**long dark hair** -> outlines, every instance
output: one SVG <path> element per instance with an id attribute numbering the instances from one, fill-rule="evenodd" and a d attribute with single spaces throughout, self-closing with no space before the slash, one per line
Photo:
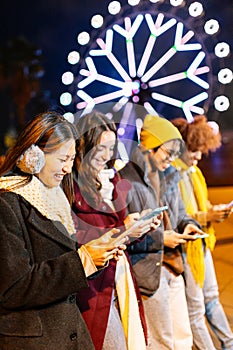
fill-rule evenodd
<path id="1" fill-rule="evenodd" d="M 117 132 L 116 128 L 115 123 L 111 121 L 103 114 L 97 111 L 94 111 L 80 118 L 76 126 L 78 134 L 78 138 L 76 142 L 76 156 L 74 166 L 75 174 L 78 181 L 79 186 L 85 199 L 89 204 L 93 205 L 99 202 L 101 197 L 99 191 L 101 187 L 101 183 L 98 179 L 98 174 L 96 170 L 91 166 L 91 160 L 95 152 L 95 149 L 99 142 L 101 137 L 102 133 L 106 131 L 113 131 L 116 137 L 116 142 L 114 146 L 114 150 L 112 159 L 107 163 L 107 168 L 112 168 L 116 158 L 117 152 Z"/>
<path id="2" fill-rule="evenodd" d="M 66 120 L 63 116 L 56 112 L 50 111 L 38 115 L 31 120 L 25 127 L 18 137 L 14 146 L 8 151 L 2 164 L 0 167 L 0 175 L 4 175 L 10 172 L 26 176 L 20 185 L 23 185 L 31 181 L 32 175 L 30 174 L 21 173 L 16 164 L 19 157 L 29 148 L 33 145 L 37 145 L 44 153 L 49 153 L 54 151 L 60 147 L 65 142 L 71 139 L 77 140 L 77 132 L 75 126 Z M 73 181 L 72 174 L 66 174 L 62 181 L 62 187 L 70 203 L 74 200 L 73 190 Z"/>

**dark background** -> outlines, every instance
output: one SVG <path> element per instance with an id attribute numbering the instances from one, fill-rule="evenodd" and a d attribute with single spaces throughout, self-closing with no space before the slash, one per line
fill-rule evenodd
<path id="1" fill-rule="evenodd" d="M 39 79 L 42 98 L 41 108 L 44 108 L 44 99 L 50 108 L 63 109 L 59 105 L 59 96 L 65 88 L 61 82 L 61 77 L 64 72 L 70 68 L 67 62 L 67 54 L 73 50 L 78 50 L 76 38 L 79 32 L 84 30 L 91 31 L 90 20 L 93 15 L 99 13 L 105 16 L 107 15 L 107 6 L 110 1 L 100 0 L 40 0 L 38 1 L 18 0 L 12 1 L 5 1 L 1 3 L 1 16 L 0 23 L 1 33 L 0 40 L 1 52 L 4 53 L 4 47 L 8 45 L 9 41 L 13 40 L 17 37 L 21 37 L 37 48 L 41 50 L 40 63 L 44 70 L 43 76 Z M 233 148 L 231 145 L 233 138 L 232 134 L 233 130 L 233 107 L 231 106 L 229 110 L 220 114 L 219 118 L 222 118 L 222 131 L 224 135 L 223 144 L 227 146 L 227 150 L 224 148 L 210 157 L 211 162 L 219 156 L 222 162 L 225 162 L 224 157 L 228 154 L 227 159 L 228 165 L 224 164 L 214 164 L 214 168 L 207 167 L 209 185 L 211 185 L 219 182 L 223 184 L 233 184 L 233 177 L 232 172 L 233 166 L 232 162 Z M 233 0 L 203 0 L 202 2 L 205 9 L 207 18 L 214 18 L 218 20 L 221 27 L 221 31 L 218 35 L 219 41 L 227 41 L 232 49 L 233 43 Z M 10 126 L 14 128 L 15 116 L 11 114 L 11 110 L 6 107 L 9 97 L 8 91 L 5 87 L 5 82 L 1 79 L 0 89 L 1 139 L 5 131 L 9 126 L 8 118 L 12 118 Z M 226 177 L 226 181 L 215 178 L 216 166 L 222 174 L 223 168 L 229 173 Z M 226 94 L 229 98 L 231 103 L 233 103 L 233 92 L 232 83 L 226 87 Z M 233 70 L 232 55 L 227 61 L 227 66 Z M 38 112 L 33 110 L 33 103 L 30 108 L 30 113 Z M 120 1 L 123 6 L 127 1 Z M 229 160 L 230 162 L 230 174 L 229 171 Z M 203 168 L 206 168 L 204 161 Z"/>

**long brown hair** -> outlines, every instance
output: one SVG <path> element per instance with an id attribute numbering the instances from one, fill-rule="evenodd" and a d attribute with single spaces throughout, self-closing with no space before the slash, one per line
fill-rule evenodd
<path id="1" fill-rule="evenodd" d="M 65 142 L 71 139 L 77 140 L 77 132 L 75 126 L 67 121 L 63 116 L 56 112 L 52 111 L 48 111 L 48 112 L 40 114 L 33 118 L 25 127 L 18 137 L 15 144 L 7 153 L 3 162 L 0 167 L 0 175 L 5 175 L 10 172 L 20 174 L 20 170 L 18 169 L 16 164 L 19 157 L 29 148 L 33 145 L 37 145 L 44 153 L 49 153 L 54 151 L 60 147 Z M 72 174 L 66 174 L 62 181 L 62 187 L 70 203 L 72 203 L 74 197 L 73 192 L 73 181 Z M 22 185 L 31 181 L 32 175 L 23 173 L 25 176 L 25 180 L 20 184 Z"/>
<path id="2" fill-rule="evenodd" d="M 97 111 L 94 111 L 80 118 L 76 126 L 79 135 L 76 144 L 76 156 L 74 166 L 75 174 L 78 181 L 79 186 L 85 199 L 89 204 L 93 205 L 98 203 L 101 197 L 98 190 L 102 187 L 98 178 L 98 174 L 96 170 L 91 166 L 91 160 L 95 152 L 95 149 L 99 142 L 101 137 L 102 133 L 106 131 L 113 131 L 116 137 L 116 142 L 114 146 L 114 151 L 112 159 L 107 163 L 107 168 L 112 168 L 116 158 L 117 152 L 117 132 L 116 128 L 115 123 L 111 121 L 103 114 Z"/>

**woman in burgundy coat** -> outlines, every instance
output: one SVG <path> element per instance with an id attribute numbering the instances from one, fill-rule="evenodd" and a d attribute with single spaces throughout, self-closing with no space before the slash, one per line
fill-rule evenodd
<path id="1" fill-rule="evenodd" d="M 98 112 L 94 112 L 81 118 L 76 126 L 80 136 L 77 142 L 77 152 L 74 179 L 75 201 L 73 209 L 78 218 L 77 223 L 77 238 L 80 243 L 84 244 L 90 240 L 97 238 L 110 228 L 116 227 L 123 231 L 132 224 L 133 220 L 140 217 L 140 213 L 135 213 L 126 218 L 126 198 L 130 185 L 127 181 L 121 179 L 118 174 L 114 172 L 113 165 L 117 150 L 117 136 L 115 124 Z M 142 303 L 139 291 L 135 281 L 129 260 L 125 253 L 118 261 L 110 260 L 109 265 L 98 278 L 89 282 L 89 288 L 78 293 L 78 304 L 89 329 L 96 350 L 144 350 L 146 346 L 146 328 Z M 157 228 L 160 222 L 158 219 L 151 219 L 137 229 L 133 236 L 137 238 L 150 230 Z"/>

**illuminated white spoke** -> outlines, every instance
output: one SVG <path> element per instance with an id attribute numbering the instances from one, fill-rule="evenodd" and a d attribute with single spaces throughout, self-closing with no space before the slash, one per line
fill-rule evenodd
<path id="1" fill-rule="evenodd" d="M 195 75 L 189 75 L 188 78 L 198 85 L 205 89 L 209 89 L 209 84 L 207 82 L 200 78 Z"/>
<path id="2" fill-rule="evenodd" d="M 124 96 L 124 92 L 123 90 L 119 90 L 117 91 L 103 95 L 99 96 L 94 98 L 95 104 L 97 104 L 113 100 L 117 98 L 121 98 L 120 97 Z"/>
<path id="3" fill-rule="evenodd" d="M 144 52 L 139 65 L 137 73 L 138 77 L 141 77 L 144 73 L 147 65 L 150 58 L 151 53 L 153 49 L 155 41 L 156 41 L 156 37 L 152 35 L 151 34 L 148 40 L 147 45 Z"/>
<path id="4" fill-rule="evenodd" d="M 203 60 L 205 56 L 205 53 L 202 51 L 198 53 L 198 54 L 191 64 L 187 70 L 187 77 L 195 83 L 200 86 L 204 88 L 204 89 L 208 89 L 209 88 L 209 84 L 207 82 L 200 78 L 196 76 L 196 72 L 199 65 Z"/>
<path id="5" fill-rule="evenodd" d="M 187 71 L 188 72 L 194 72 L 198 67 L 205 57 L 205 53 L 202 51 L 200 52 L 199 52 L 193 61 L 190 65 Z"/>
<path id="6" fill-rule="evenodd" d="M 97 73 L 95 66 L 92 59 L 90 57 L 86 59 L 87 66 L 88 64 L 89 71 L 84 69 L 80 70 L 80 74 L 84 76 L 87 76 L 87 78 L 83 80 L 78 84 L 78 88 L 82 89 L 91 83 L 96 80 L 114 86 L 122 88 L 125 86 L 125 82 L 114 79 Z"/>
<path id="7" fill-rule="evenodd" d="M 188 105 L 189 109 L 190 108 L 208 98 L 208 94 L 205 92 L 203 92 L 191 98 L 183 103 L 183 107 L 184 105 L 186 109 Z"/>
<path id="8" fill-rule="evenodd" d="M 87 57 L 85 60 L 85 61 L 90 72 L 94 73 L 93 74 L 97 73 L 97 72 L 93 59 L 91 57 Z"/>
<path id="9" fill-rule="evenodd" d="M 197 106 L 194 106 L 197 104 L 208 98 L 208 94 L 205 92 L 203 92 L 195 96 L 184 102 L 183 103 L 182 108 L 188 122 L 191 122 L 193 119 L 191 112 L 192 111 L 197 114 L 204 114 L 204 110 L 201 108 Z"/>
<path id="10" fill-rule="evenodd" d="M 123 142 L 119 141 L 118 144 L 118 149 L 120 157 L 123 161 L 123 162 L 128 163 L 129 159 L 128 153 Z"/>
<path id="11" fill-rule="evenodd" d="M 182 80 L 183 79 L 187 78 L 187 76 L 186 72 L 181 72 L 179 73 L 178 73 L 166 76 L 162 78 L 153 80 L 148 83 L 149 87 L 155 87 L 159 86 L 173 82 Z"/>
<path id="12" fill-rule="evenodd" d="M 184 37 L 182 37 L 183 29 L 183 24 L 179 22 L 178 24 L 177 22 L 177 27 L 175 39 L 175 45 L 166 52 L 150 69 L 146 72 L 144 76 L 142 76 L 142 80 L 143 82 L 147 82 L 160 68 L 168 62 L 177 51 L 194 50 L 200 49 L 202 45 L 198 44 L 186 44 L 187 41 L 193 36 L 193 32 L 189 31 Z"/>
<path id="13" fill-rule="evenodd" d="M 113 26 L 114 30 L 124 37 L 126 40 L 126 46 L 128 62 L 129 69 L 129 73 L 131 77 L 135 77 L 136 75 L 136 66 L 134 49 L 133 40 L 134 36 L 139 28 L 143 20 L 143 15 L 138 15 L 135 20 L 132 26 L 131 23 L 131 19 L 128 17 L 125 18 L 125 29 L 124 29 L 118 25 Z"/>
<path id="14" fill-rule="evenodd" d="M 208 66 L 203 66 L 205 67 L 201 67 L 197 69 L 196 68 L 195 75 L 199 75 L 207 73 L 211 70 L 210 69 Z"/>
<path id="15" fill-rule="evenodd" d="M 193 121 L 194 120 L 193 116 L 191 112 L 192 112 L 196 115 L 201 115 L 205 114 L 205 112 L 203 108 L 196 106 L 190 106 L 190 108 L 186 108 L 186 107 L 183 108 L 183 112 L 186 118 L 189 123 Z"/>
<path id="16" fill-rule="evenodd" d="M 77 106 L 80 110 L 81 109 L 85 107 L 89 107 L 92 106 L 92 109 L 94 105 L 109 101 L 110 101 L 123 96 L 124 94 L 123 90 L 118 90 L 118 91 L 103 95 L 92 98 L 86 93 L 82 90 L 78 90 L 77 94 L 80 98 L 84 100 L 86 102 L 81 102 L 77 104 Z"/>
<path id="17" fill-rule="evenodd" d="M 88 57 L 87 57 L 85 61 L 89 70 L 84 69 L 80 70 L 80 74 L 84 76 L 87 76 L 87 78 L 82 80 L 78 85 L 78 88 L 82 89 L 91 83 L 96 79 L 97 75 L 97 73 L 94 62 L 93 62 L 92 58 Z"/>
<path id="18" fill-rule="evenodd" d="M 193 116 L 190 110 L 188 109 L 183 109 L 183 112 L 185 116 L 187 121 L 190 123 L 194 120 Z"/>
<path id="19" fill-rule="evenodd" d="M 77 87 L 78 85 L 78 88 L 82 89 L 93 82 L 94 81 L 96 80 L 97 75 L 90 75 L 85 79 L 84 79 L 79 83 L 78 83 Z M 80 73 L 81 75 L 85 75 L 81 73 L 81 70 Z"/>
<path id="20" fill-rule="evenodd" d="M 176 24 L 176 20 L 175 19 L 171 19 L 166 23 L 163 25 L 161 25 L 164 18 L 164 15 L 160 13 L 157 17 L 156 22 L 154 23 L 151 15 L 150 14 L 146 14 L 145 16 L 148 26 L 150 30 L 151 34 L 149 38 L 145 49 L 138 68 L 137 74 L 140 78 L 144 73 L 147 65 L 157 37 L 169 29 L 174 25 Z"/>
<path id="21" fill-rule="evenodd" d="M 166 64 L 176 52 L 176 49 L 173 47 L 172 47 L 147 71 L 145 75 L 143 75 L 141 79 L 143 83 L 144 82 L 147 82 L 162 66 Z"/>
<path id="22" fill-rule="evenodd" d="M 132 103 L 128 103 L 125 108 L 123 112 L 122 119 L 121 117 L 120 127 L 122 126 L 126 126 L 128 124 L 129 118 L 130 118 L 133 107 L 133 104 Z"/>
<path id="23" fill-rule="evenodd" d="M 149 102 L 145 102 L 144 105 L 145 108 L 149 114 L 157 116 L 156 115 L 160 116 L 159 115 L 158 113 L 154 108 Z"/>
<path id="24" fill-rule="evenodd" d="M 186 42 L 187 42 L 193 37 L 194 33 L 193 31 L 188 31 L 182 38 L 183 32 L 183 23 L 179 22 L 178 21 L 176 30 L 175 41 L 174 46 L 176 47 L 177 51 L 184 51 L 197 50 L 201 49 L 201 45 L 199 43 L 191 44 L 186 44 Z"/>
<path id="25" fill-rule="evenodd" d="M 129 73 L 131 77 L 135 77 L 136 75 L 136 68 L 135 55 L 134 50 L 133 37 L 129 37 L 126 39 L 126 43 L 127 55 L 128 61 Z M 130 32 L 131 26 L 131 21 L 129 17 L 125 18 L 125 26 L 127 31 Z"/>
<path id="26" fill-rule="evenodd" d="M 165 95 L 164 95 L 157 93 L 155 93 L 155 92 L 151 94 L 152 98 L 159 101 L 172 105 L 176 107 L 182 108 L 182 106 L 183 102 L 177 99 L 172 98 Z"/>
<path id="27" fill-rule="evenodd" d="M 199 94 L 184 102 L 180 100 L 164 95 L 157 93 L 152 93 L 152 98 L 159 101 L 169 104 L 182 109 L 184 112 L 188 121 L 190 121 L 192 117 L 193 118 L 191 113 L 190 111 L 196 112 L 197 111 L 202 111 L 204 110 L 199 107 L 195 106 L 195 104 L 199 103 L 208 98 L 208 94 L 205 92 Z"/>
<path id="28" fill-rule="evenodd" d="M 76 105 L 77 109 L 81 109 L 80 110 L 86 107 L 87 106 L 87 102 L 81 101 L 82 102 L 78 102 Z"/>
<path id="29" fill-rule="evenodd" d="M 204 114 L 205 113 L 203 108 L 196 106 L 192 106 L 191 105 L 190 110 L 196 114 Z"/>
<path id="30" fill-rule="evenodd" d="M 151 33 L 155 34 L 155 35 L 157 34 L 153 31 L 160 29 L 164 18 L 164 14 L 160 13 L 159 13 L 156 19 L 155 24 L 151 15 L 152 14 L 146 14 L 145 17 L 149 28 Z"/>
<path id="31" fill-rule="evenodd" d="M 209 72 L 209 68 L 208 66 L 204 66 L 194 70 L 193 73 L 193 75 L 188 76 L 187 72 L 182 72 L 171 75 L 168 75 L 162 78 L 157 79 L 153 80 L 148 83 L 149 87 L 155 87 L 163 85 L 182 80 L 187 78 L 187 77 L 192 80 L 196 83 L 204 88 L 209 88 L 209 84 L 202 80 L 202 79 L 195 77 L 198 75 L 200 75 Z M 195 78 L 200 80 L 195 81 Z"/>
<path id="32" fill-rule="evenodd" d="M 92 103 L 94 100 L 93 98 L 84 91 L 82 90 L 78 90 L 77 92 L 77 96 L 78 96 L 86 102 L 88 103 Z"/>
<path id="33" fill-rule="evenodd" d="M 168 21 L 162 25 L 163 19 L 164 19 L 164 15 L 161 13 L 159 13 L 155 22 L 154 24 L 151 14 L 146 14 L 145 17 L 147 23 L 151 33 L 152 34 L 157 37 L 159 36 L 175 25 L 177 21 L 173 18 Z"/>
<path id="34" fill-rule="evenodd" d="M 113 54 L 114 53 L 105 50 L 106 46 L 103 40 L 101 39 L 99 39 L 98 42 L 99 45 L 105 53 L 107 57 L 112 64 L 113 66 L 117 71 L 123 79 L 123 80 L 128 81 L 126 80 L 130 81 L 131 79 L 127 72 L 125 70 L 117 59 Z"/>
<path id="35" fill-rule="evenodd" d="M 143 20 L 143 14 L 142 16 L 141 14 L 137 16 L 132 26 L 128 26 L 129 20 L 131 24 L 131 19 L 127 17 L 125 18 L 125 22 L 127 26 L 126 29 L 125 29 L 118 25 L 117 24 L 113 26 L 113 29 L 121 35 L 126 39 L 130 37 L 133 38 L 141 24 Z"/>
<path id="36" fill-rule="evenodd" d="M 106 33 L 106 40 L 105 44 L 104 42 L 101 38 L 97 38 L 96 40 L 97 44 L 101 47 L 101 50 L 97 49 L 93 50 L 90 50 L 89 54 L 92 56 L 104 56 L 108 54 L 110 52 L 112 52 L 113 34 L 113 30 L 109 29 Z"/>
<path id="37" fill-rule="evenodd" d="M 116 112 L 120 111 L 123 106 L 129 101 L 129 97 L 127 97 L 123 96 L 125 97 L 120 98 L 120 100 L 114 105 L 113 110 L 115 112 Z"/>
<path id="38" fill-rule="evenodd" d="M 97 79 L 97 80 L 110 85 L 112 86 L 119 87 L 123 89 L 125 85 L 125 82 L 114 79 L 100 74 L 98 74 Z"/>
<path id="39" fill-rule="evenodd" d="M 94 99 L 92 97 L 82 90 L 78 90 L 77 93 L 77 94 L 80 98 L 85 100 L 77 104 L 77 108 L 81 110 L 82 109 L 84 109 L 82 113 L 82 115 L 87 113 L 91 111 L 94 108 L 95 104 Z"/>

